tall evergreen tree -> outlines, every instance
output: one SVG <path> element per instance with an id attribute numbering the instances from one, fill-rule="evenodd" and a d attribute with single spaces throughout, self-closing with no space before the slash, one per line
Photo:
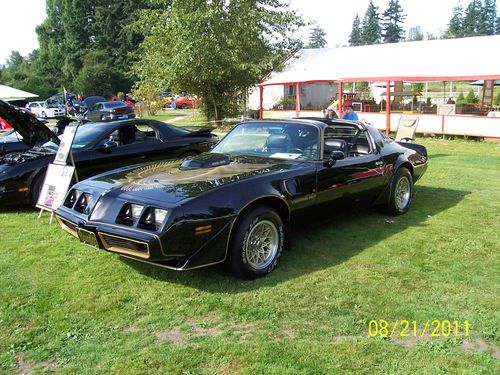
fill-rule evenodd
<path id="1" fill-rule="evenodd" d="M 349 37 L 349 45 L 352 46 L 359 46 L 363 44 L 362 35 L 361 22 L 357 13 L 352 24 L 352 29 L 351 33 Z"/>
<path id="2" fill-rule="evenodd" d="M 372 0 L 370 0 L 369 4 L 363 19 L 362 26 L 362 45 L 368 45 L 380 43 L 381 36 L 380 15 L 379 17 L 378 7 L 374 5 Z"/>
<path id="3" fill-rule="evenodd" d="M 464 36 L 463 24 L 464 22 L 464 11 L 461 3 L 457 3 L 457 5 L 453 8 L 452 12 L 452 16 L 448 24 L 448 28 L 444 33 L 445 38 L 460 38 Z"/>
<path id="4" fill-rule="evenodd" d="M 496 35 L 500 34 L 500 17 L 497 17 L 496 22 L 496 28 L 495 33 Z"/>
<path id="5" fill-rule="evenodd" d="M 483 11 L 481 15 L 481 19 L 479 31 L 481 35 L 494 35 L 496 30 L 497 13 L 496 0 L 484 0 Z"/>
<path id="6" fill-rule="evenodd" d="M 472 0 L 469 4 L 466 9 L 464 18 L 463 23 L 463 32 L 464 36 L 474 36 L 479 35 L 481 27 L 481 21 L 483 10 L 482 4 L 480 0 Z"/>
<path id="7" fill-rule="evenodd" d="M 325 38 L 327 34 L 324 30 L 320 25 L 316 24 L 312 29 L 309 36 L 309 42 L 307 48 L 324 48 L 327 46 L 327 42 Z"/>
<path id="8" fill-rule="evenodd" d="M 404 40 L 404 32 L 403 23 L 406 17 L 398 0 L 390 0 L 388 7 L 383 13 L 382 22 L 382 29 L 383 39 L 384 43 L 396 43 L 400 41 Z"/>
<path id="9" fill-rule="evenodd" d="M 37 29 L 40 46 L 40 54 L 35 64 L 35 68 L 40 76 L 48 78 L 46 80 L 52 91 L 59 91 L 63 85 L 70 90 L 76 89 L 75 82 L 87 60 L 86 75 L 92 69 L 89 62 L 95 60 L 95 55 L 86 56 L 95 51 L 101 51 L 111 59 L 111 66 L 114 71 L 113 76 L 117 75 L 121 78 L 116 80 L 112 91 L 122 91 L 129 90 L 133 80 L 129 74 L 131 65 L 135 59 L 134 54 L 143 38 L 139 33 L 131 27 L 139 12 L 144 8 L 152 7 L 151 0 L 46 0 L 47 18 Z"/>

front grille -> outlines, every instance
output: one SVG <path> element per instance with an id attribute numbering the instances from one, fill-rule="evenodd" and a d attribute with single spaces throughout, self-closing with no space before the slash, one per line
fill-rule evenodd
<path id="1" fill-rule="evenodd" d="M 128 254 L 137 256 L 143 258 L 149 258 L 149 248 L 147 243 L 107 234 L 103 233 L 99 233 L 105 249 L 111 251 L 115 252 Z"/>

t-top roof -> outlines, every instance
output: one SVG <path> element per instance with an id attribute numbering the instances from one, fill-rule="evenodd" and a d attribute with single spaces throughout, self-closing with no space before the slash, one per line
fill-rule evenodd
<path id="1" fill-rule="evenodd" d="M 500 66 L 496 57 L 496 51 L 500 50 L 500 35 L 456 39 L 434 40 L 372 45 L 367 46 L 300 50 L 295 57 L 291 58 L 282 72 L 273 72 L 260 86 L 300 83 L 343 81 L 353 82 L 358 81 L 452 81 L 484 79 L 489 80 L 500 79 Z"/>

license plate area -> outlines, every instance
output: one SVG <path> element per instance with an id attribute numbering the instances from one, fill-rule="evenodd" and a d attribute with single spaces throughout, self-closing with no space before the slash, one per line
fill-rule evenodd
<path id="1" fill-rule="evenodd" d="M 77 228 L 77 233 L 79 238 L 81 242 L 94 247 L 99 247 L 97 237 L 95 233 L 81 228 Z"/>

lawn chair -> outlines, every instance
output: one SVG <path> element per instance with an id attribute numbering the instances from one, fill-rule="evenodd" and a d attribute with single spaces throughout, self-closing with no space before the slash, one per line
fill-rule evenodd
<path id="1" fill-rule="evenodd" d="M 419 116 L 408 116 L 402 115 L 399 121 L 395 138 L 395 142 L 406 142 L 411 143 L 414 139 L 414 135 L 415 135 L 419 119 Z"/>

